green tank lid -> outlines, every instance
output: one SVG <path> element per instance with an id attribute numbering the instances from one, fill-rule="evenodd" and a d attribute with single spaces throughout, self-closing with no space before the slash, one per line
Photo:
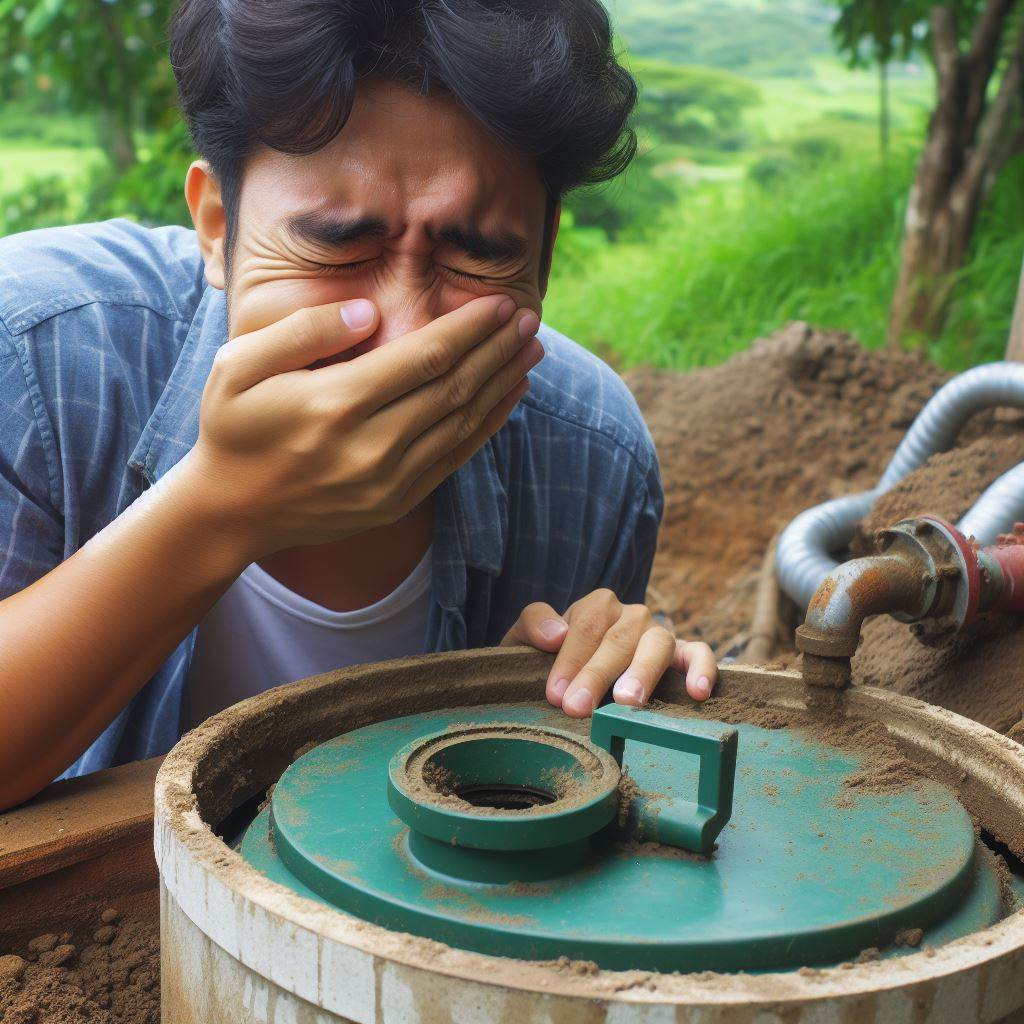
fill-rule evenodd
<path id="1" fill-rule="evenodd" d="M 720 723 L 611 705 L 597 710 L 590 723 L 575 721 L 543 704 L 450 709 L 391 720 L 349 732 L 306 753 L 287 769 L 241 841 L 240 852 L 256 869 L 300 894 L 380 925 L 484 953 L 541 961 L 565 956 L 612 969 L 758 971 L 841 962 L 869 947 L 886 947 L 903 929 L 923 929 L 925 942 L 942 942 L 993 924 L 1003 913 L 992 859 L 978 846 L 970 817 L 947 787 L 923 777 L 874 793 L 843 784 L 866 766 L 866 753 L 832 746 L 803 731 Z"/>

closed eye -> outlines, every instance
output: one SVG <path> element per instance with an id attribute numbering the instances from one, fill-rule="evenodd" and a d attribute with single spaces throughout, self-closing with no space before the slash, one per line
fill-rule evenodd
<path id="1" fill-rule="evenodd" d="M 323 275 L 337 275 L 352 274 L 369 269 L 373 264 L 377 263 L 380 257 L 374 257 L 365 260 L 336 264 L 312 262 L 313 266 Z M 441 263 L 440 268 L 448 274 L 458 279 L 471 282 L 482 282 L 502 280 L 502 278 L 491 275 L 473 274 Z"/>
<path id="2" fill-rule="evenodd" d="M 322 274 L 338 274 L 353 273 L 362 270 L 364 270 L 377 261 L 377 257 L 359 261 L 337 264 L 329 264 L 313 262 L 312 265 L 318 269 Z"/>
<path id="3" fill-rule="evenodd" d="M 453 276 L 461 279 L 479 282 L 493 279 L 486 275 L 481 275 L 473 274 L 442 264 L 442 269 Z"/>

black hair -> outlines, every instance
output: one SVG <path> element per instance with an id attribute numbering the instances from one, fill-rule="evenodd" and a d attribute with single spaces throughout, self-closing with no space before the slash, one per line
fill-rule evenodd
<path id="1" fill-rule="evenodd" d="M 615 57 L 608 14 L 597 0 L 183 0 L 170 25 L 170 56 L 195 149 L 208 161 L 220 186 L 228 223 L 227 250 L 231 250 L 245 162 L 259 144 L 294 155 L 313 152 L 330 143 L 345 126 L 359 79 L 372 75 L 394 79 L 426 93 L 437 88 L 451 95 L 500 140 L 535 158 L 548 197 L 547 252 L 555 200 L 577 186 L 608 181 L 626 168 L 636 152 L 636 136 L 627 123 L 637 98 L 636 83 Z"/>

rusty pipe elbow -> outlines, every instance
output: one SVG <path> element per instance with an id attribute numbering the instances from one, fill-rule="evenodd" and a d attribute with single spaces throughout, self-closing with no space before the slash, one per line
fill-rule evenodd
<path id="1" fill-rule="evenodd" d="M 851 560 L 830 573 L 818 588 L 809 605 L 804 623 L 797 631 L 797 648 L 804 653 L 830 658 L 850 658 L 856 650 L 863 622 L 869 615 L 885 613 L 912 613 L 920 607 L 925 597 L 924 591 L 927 581 L 927 568 L 904 551 Z"/>
<path id="2" fill-rule="evenodd" d="M 804 624 L 796 632 L 796 646 L 804 655 L 804 680 L 817 685 L 843 686 L 850 680 L 849 660 L 856 651 L 863 622 L 869 615 L 887 613 L 907 622 L 917 622 L 927 617 L 939 619 L 956 613 L 968 589 L 962 584 L 969 576 L 955 558 L 970 548 L 951 526 L 931 516 L 903 521 L 877 535 L 879 554 L 845 562 L 826 577 L 810 602 Z"/>

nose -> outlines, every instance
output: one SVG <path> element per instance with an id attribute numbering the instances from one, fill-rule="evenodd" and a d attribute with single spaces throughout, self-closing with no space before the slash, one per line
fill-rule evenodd
<path id="1" fill-rule="evenodd" d="M 446 312 L 441 306 L 433 289 L 417 289 L 408 287 L 391 287 L 370 297 L 376 303 L 380 312 L 380 320 L 377 330 L 362 345 L 367 349 L 377 348 L 391 340 L 420 329 Z"/>

